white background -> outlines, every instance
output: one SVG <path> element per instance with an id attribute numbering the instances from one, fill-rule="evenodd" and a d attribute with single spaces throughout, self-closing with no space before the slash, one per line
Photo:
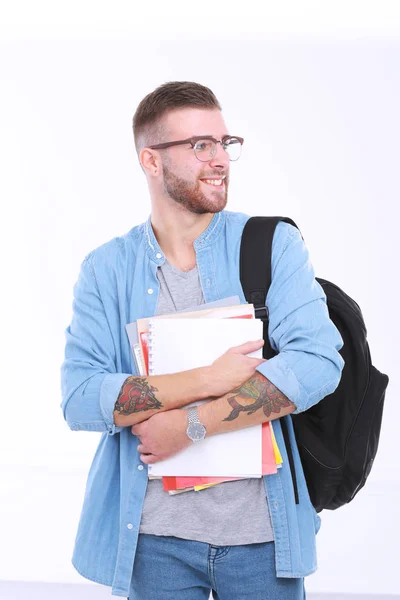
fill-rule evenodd
<path id="1" fill-rule="evenodd" d="M 71 317 L 72 290 L 83 256 L 93 248 L 148 218 L 150 207 L 147 188 L 133 149 L 131 118 L 141 98 L 166 80 L 194 80 L 209 86 L 219 98 L 230 132 L 245 137 L 242 159 L 232 166 L 229 209 L 255 214 L 290 216 L 302 230 L 317 276 L 334 281 L 360 304 L 366 323 L 374 365 L 390 376 L 379 452 L 367 485 L 351 504 L 335 512 L 324 512 L 318 540 L 320 570 L 307 580 L 308 591 L 399 593 L 398 565 L 400 480 L 398 460 L 399 382 L 397 353 L 400 330 L 398 323 L 400 76 L 400 21 L 391 4 L 382 2 L 376 15 L 373 2 L 364 2 L 362 12 L 351 3 L 335 3 L 338 13 L 324 3 L 282 4 L 263 13 L 249 2 L 245 16 L 236 4 L 201 5 L 194 18 L 182 13 L 186 4 L 155 5 L 154 16 L 129 11 L 125 3 L 116 3 L 112 11 L 103 3 L 12 3 L 0 18 L 0 123 L 1 275 L 1 350 L 2 430 L 0 438 L 0 580 L 83 582 L 69 563 L 88 470 L 99 435 L 70 431 L 61 417 L 59 371 L 64 349 L 64 331 Z"/>

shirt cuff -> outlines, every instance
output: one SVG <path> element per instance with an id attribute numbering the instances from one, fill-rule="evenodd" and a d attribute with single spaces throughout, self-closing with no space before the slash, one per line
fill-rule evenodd
<path id="1" fill-rule="evenodd" d="M 283 354 L 278 354 L 260 365 L 255 369 L 265 377 L 287 397 L 296 407 L 294 414 L 301 412 L 301 405 L 300 385 L 296 376 L 287 364 L 282 355 Z"/>
<path id="2" fill-rule="evenodd" d="M 100 390 L 100 409 L 109 433 L 111 435 L 118 433 L 123 429 L 123 427 L 115 425 L 113 415 L 115 404 L 122 386 L 125 380 L 133 374 L 123 374 L 119 373 L 117 374 L 109 374 L 104 377 Z"/>

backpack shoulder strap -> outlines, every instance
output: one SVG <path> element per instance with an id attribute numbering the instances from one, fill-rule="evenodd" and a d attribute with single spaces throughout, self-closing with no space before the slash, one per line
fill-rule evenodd
<path id="1" fill-rule="evenodd" d="M 271 283 L 271 266 L 272 244 L 273 236 L 278 222 L 283 221 L 288 223 L 298 228 L 294 221 L 290 218 L 277 216 L 250 217 L 245 226 L 242 235 L 240 253 L 240 279 L 247 302 L 253 304 L 255 308 L 256 316 L 263 319 L 268 319 L 268 310 L 265 304 L 266 297 Z"/>
<path id="2" fill-rule="evenodd" d="M 240 279 L 247 302 L 253 304 L 255 309 L 255 315 L 263 321 L 263 337 L 265 341 L 263 349 L 263 357 L 267 359 L 271 358 L 277 354 L 271 347 L 268 334 L 269 316 L 266 304 L 266 297 L 272 280 L 271 269 L 272 239 L 278 222 L 284 221 L 298 228 L 294 221 L 289 218 L 276 216 L 274 217 L 252 217 L 247 221 L 242 234 L 240 253 Z M 299 498 L 295 468 L 288 429 L 284 417 L 280 421 L 293 483 L 295 502 L 299 505 Z"/>

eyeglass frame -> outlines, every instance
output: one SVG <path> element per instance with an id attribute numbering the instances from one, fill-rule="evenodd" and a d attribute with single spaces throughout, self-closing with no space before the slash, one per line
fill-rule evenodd
<path id="1" fill-rule="evenodd" d="M 223 148 L 224 140 L 232 138 L 237 139 L 240 143 L 241 148 L 245 139 L 238 136 L 227 135 L 223 136 L 221 140 L 217 140 L 212 136 L 202 135 L 204 136 L 193 136 L 190 138 L 183 140 L 169 142 L 148 146 L 151 149 L 164 149 L 176 145 L 191 144 L 192 148 L 197 159 L 201 162 L 208 162 L 206 161 L 201 161 L 197 156 L 195 150 L 195 146 L 198 141 L 205 140 L 210 140 L 215 143 L 214 152 L 208 160 L 212 160 L 214 158 L 216 151 L 216 144 L 220 143 Z M 235 160 L 230 159 L 230 161 L 235 162 Z"/>

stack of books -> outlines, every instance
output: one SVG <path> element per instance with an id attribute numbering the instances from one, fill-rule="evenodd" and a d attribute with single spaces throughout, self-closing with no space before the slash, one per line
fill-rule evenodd
<path id="1" fill-rule="evenodd" d="M 237 296 L 199 307 L 195 310 L 142 319 L 126 326 L 131 347 L 139 375 L 162 375 L 210 365 L 229 348 L 253 340 L 262 338 L 262 323 L 255 317 L 253 304 L 240 304 Z M 191 490 L 197 491 L 228 481 L 276 473 L 283 461 L 274 435 L 272 422 L 262 424 L 211 436 L 171 457 L 148 466 L 149 478 L 162 478 L 164 490 L 170 494 L 180 493 Z M 250 355 L 262 358 L 262 349 Z M 189 404 L 185 408 L 209 401 L 205 400 Z"/>

